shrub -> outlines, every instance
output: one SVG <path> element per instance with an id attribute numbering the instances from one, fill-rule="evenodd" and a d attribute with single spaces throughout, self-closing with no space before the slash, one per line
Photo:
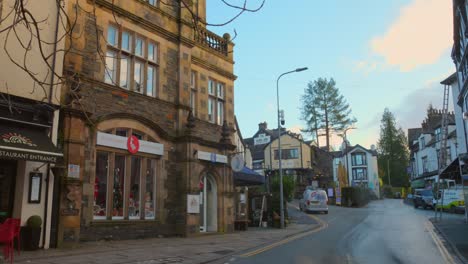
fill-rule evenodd
<path id="1" fill-rule="evenodd" d="M 27 221 L 27 226 L 29 227 L 36 228 L 40 228 L 42 225 L 42 221 L 41 217 L 37 215 L 32 215 L 34 216 L 29 217 Z"/>
<path id="2" fill-rule="evenodd" d="M 369 189 L 365 187 L 343 187 L 341 193 L 342 191 L 342 204 L 346 206 L 352 206 L 361 207 L 367 205 L 370 200 L 372 197 L 373 192 Z"/>

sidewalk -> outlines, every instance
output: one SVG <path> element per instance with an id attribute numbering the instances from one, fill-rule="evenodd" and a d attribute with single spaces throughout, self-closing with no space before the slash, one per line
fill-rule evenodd
<path id="1" fill-rule="evenodd" d="M 468 225 L 464 219 L 464 215 L 444 214 L 442 221 L 435 221 L 431 217 L 431 221 L 436 229 L 447 242 L 455 255 L 460 259 L 462 263 L 468 263 Z"/>
<path id="2" fill-rule="evenodd" d="M 229 234 L 209 234 L 188 238 L 157 238 L 137 240 L 92 242 L 80 243 L 76 249 L 53 249 L 33 251 L 22 251 L 20 256 L 15 255 L 15 263 L 37 263 L 41 264 L 50 263 L 56 264 L 63 263 L 97 263 L 102 264 L 113 263 L 130 263 L 149 264 L 172 263 L 206 263 L 240 253 L 255 248 L 267 245 L 294 235 L 319 227 L 318 223 L 309 217 L 303 218 L 303 213 L 297 213 L 296 209 L 290 206 L 289 211 L 291 222 L 286 229 L 258 228 L 249 227 L 248 231 L 237 232 Z"/>

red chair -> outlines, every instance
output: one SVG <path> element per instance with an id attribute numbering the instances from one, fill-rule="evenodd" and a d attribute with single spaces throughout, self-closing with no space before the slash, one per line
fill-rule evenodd
<path id="1" fill-rule="evenodd" d="M 17 245 L 18 255 L 20 255 L 20 235 L 21 225 L 21 221 L 22 220 L 13 218 L 9 218 L 5 220 L 4 224 L 11 225 L 13 226 L 14 232 L 14 238 L 16 238 Z"/>
<path id="2" fill-rule="evenodd" d="M 13 225 L 4 223 L 0 225 L 0 243 L 4 244 L 3 251 L 3 252 L 5 259 L 10 259 L 10 263 L 13 263 L 14 254 L 13 249 L 14 251 L 14 245 L 15 229 Z"/>

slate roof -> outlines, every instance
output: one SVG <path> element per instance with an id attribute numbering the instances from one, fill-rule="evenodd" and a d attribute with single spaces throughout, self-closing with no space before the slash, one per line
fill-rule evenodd
<path id="1" fill-rule="evenodd" d="M 408 145 L 411 146 L 413 145 L 413 141 L 418 140 L 419 137 L 422 131 L 422 128 L 412 128 L 408 129 Z"/>

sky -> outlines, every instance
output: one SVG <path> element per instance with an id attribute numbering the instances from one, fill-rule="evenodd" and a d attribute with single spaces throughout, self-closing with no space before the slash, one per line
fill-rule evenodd
<path id="1" fill-rule="evenodd" d="M 425 116 L 428 103 L 440 108 L 443 100 L 443 86 L 439 83 L 456 70 L 450 55 L 453 40 L 452 1 L 444 0 L 355 0 L 351 1 L 335 0 L 294 0 L 288 1 L 266 0 L 263 9 L 254 13 L 245 13 L 228 25 L 208 28 L 221 36 L 226 32 L 234 36 L 236 31 L 234 54 L 234 71 L 238 78 L 235 82 L 235 111 L 243 137 L 252 137 L 258 129 L 258 123 L 266 121 L 269 128 L 277 128 L 276 105 L 276 80 L 280 74 L 301 67 L 308 67 L 307 71 L 287 75 L 280 79 L 280 108 L 285 111 L 286 128 L 296 132 L 305 127 L 305 123 L 300 118 L 301 99 L 308 82 L 321 78 L 334 78 L 340 91 L 352 108 L 352 116 L 357 118 L 356 129 L 348 131 L 348 141 L 368 147 L 378 142 L 381 116 L 386 106 L 395 115 L 398 125 L 405 129 L 419 127 Z M 207 0 L 208 23 L 224 23 L 236 14 L 236 10 L 225 6 L 220 0 Z M 261 0 L 247 0 L 247 8 L 259 7 Z M 340 145 L 341 139 L 335 136 L 331 142 L 336 146 Z M 243 4 L 244 0 L 227 0 L 231 3 Z M 320 137 L 320 145 L 324 145 L 325 139 Z"/>

